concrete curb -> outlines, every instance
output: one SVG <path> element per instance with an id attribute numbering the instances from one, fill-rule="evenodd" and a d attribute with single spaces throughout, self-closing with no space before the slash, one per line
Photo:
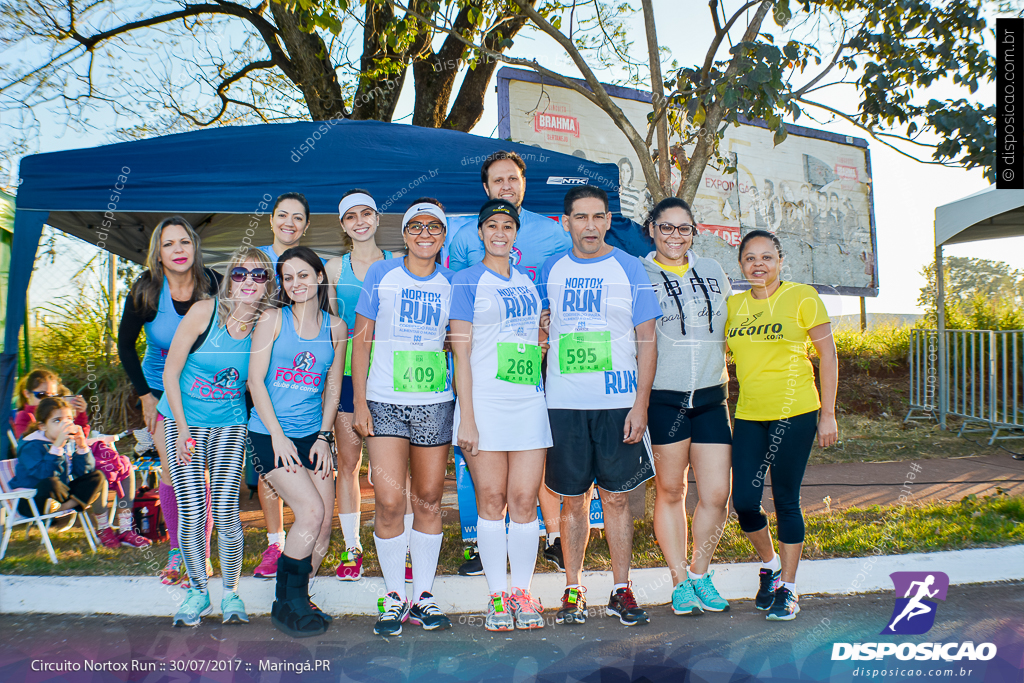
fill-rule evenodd
<path id="1" fill-rule="evenodd" d="M 895 571 L 940 571 L 949 575 L 950 585 L 1024 579 L 1024 544 L 1007 547 L 899 555 L 802 561 L 798 576 L 798 590 L 805 594 L 848 594 L 893 590 L 889 574 Z M 105 577 L 0 576 L 0 613 L 112 614 L 138 616 L 172 616 L 187 593 L 179 587 L 162 585 L 156 577 Z M 356 582 L 342 582 L 330 577 L 316 578 L 310 589 L 317 603 L 332 614 L 375 615 L 377 598 L 385 594 L 383 579 L 370 576 Z M 441 608 L 450 613 L 481 613 L 488 596 L 484 577 L 438 576 L 433 588 Z M 752 563 L 713 565 L 715 585 L 726 600 L 750 599 L 756 591 L 758 564 Z M 670 603 L 673 588 L 667 567 L 632 570 L 631 577 L 638 602 L 647 605 Z M 276 581 L 242 577 L 239 590 L 250 615 L 270 614 Z M 564 573 L 537 573 L 531 590 L 549 609 L 558 605 L 565 586 Z M 610 572 L 584 572 L 592 608 L 604 606 L 613 584 Z M 214 614 L 218 613 L 223 588 L 218 578 L 210 583 Z"/>

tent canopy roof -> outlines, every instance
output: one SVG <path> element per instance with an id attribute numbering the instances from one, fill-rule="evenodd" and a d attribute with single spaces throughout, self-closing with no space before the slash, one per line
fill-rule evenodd
<path id="1" fill-rule="evenodd" d="M 252 245 L 270 244 L 268 200 L 290 190 L 304 193 L 313 213 L 305 242 L 327 256 L 342 253 L 336 208 L 343 192 L 355 187 L 367 189 L 374 197 L 383 216 L 379 242 L 384 249 L 401 247 L 399 219 L 412 200 L 423 195 L 440 199 L 449 215 L 475 214 L 486 199 L 479 173 L 484 159 L 498 150 L 517 151 L 527 164 L 524 208 L 546 215 L 561 215 L 563 196 L 571 185 L 594 184 L 608 192 L 612 212 L 618 213 L 618 167 L 534 147 L 453 131 L 371 121 L 334 120 L 217 128 L 90 148 L 29 156 L 21 161 L 17 211 L 49 212 L 48 224 L 135 262 L 144 262 L 150 232 L 161 219 L 173 214 L 183 214 L 198 231 L 211 265 L 223 260 L 254 227 L 250 237 Z"/>
<path id="2" fill-rule="evenodd" d="M 994 185 L 981 191 L 935 209 L 935 246 L 1024 235 L 1024 190 L 997 189 Z"/>

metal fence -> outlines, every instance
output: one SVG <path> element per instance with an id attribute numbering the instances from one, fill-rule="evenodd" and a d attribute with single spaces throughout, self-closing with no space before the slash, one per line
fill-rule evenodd
<path id="1" fill-rule="evenodd" d="M 997 439 L 1024 437 L 1024 330 L 995 331 L 979 330 L 945 330 L 945 372 L 940 366 L 940 341 L 938 331 L 933 329 L 913 329 L 911 333 L 909 355 L 910 375 L 909 410 L 905 420 L 934 419 L 939 420 L 945 415 L 955 415 L 964 419 L 959 432 L 976 431 L 990 432 L 989 445 Z"/>

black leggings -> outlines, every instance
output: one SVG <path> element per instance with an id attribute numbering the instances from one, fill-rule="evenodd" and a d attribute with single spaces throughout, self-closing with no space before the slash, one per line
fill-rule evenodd
<path id="1" fill-rule="evenodd" d="M 103 490 L 104 476 L 102 472 L 96 470 L 71 480 L 66 484 L 68 492 L 66 495 L 59 495 L 56 490 L 60 481 L 56 476 L 40 480 L 35 487 L 37 492 L 34 498 L 38 512 L 42 515 L 47 514 L 46 503 L 47 499 L 52 499 L 62 504 L 72 497 L 87 506 L 95 502 L 100 496 Z M 33 516 L 27 500 L 23 499 L 19 501 L 18 510 L 23 517 Z"/>
<path id="2" fill-rule="evenodd" d="M 818 410 L 778 420 L 760 421 L 736 419 L 733 432 L 732 461 L 732 499 L 742 530 L 748 534 L 766 528 L 768 522 L 761 505 L 765 478 L 770 469 L 773 500 L 778 522 L 778 539 L 781 543 L 798 544 L 804 541 L 805 529 L 800 502 L 800 488 L 816 433 Z"/>

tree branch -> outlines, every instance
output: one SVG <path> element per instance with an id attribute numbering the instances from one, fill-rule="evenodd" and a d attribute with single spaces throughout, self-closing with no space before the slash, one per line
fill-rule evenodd
<path id="1" fill-rule="evenodd" d="M 723 40 L 727 36 L 733 25 L 739 18 L 741 14 L 751 7 L 760 4 L 763 0 L 748 0 L 727 22 L 724 27 L 719 28 L 718 18 L 716 11 L 717 2 L 710 2 L 716 28 L 716 34 L 712 42 L 706 55 L 705 62 L 701 70 L 701 74 L 700 79 L 702 84 L 706 84 L 711 69 L 713 65 L 715 56 Z"/>
<path id="2" fill-rule="evenodd" d="M 209 121 L 203 122 L 188 114 L 179 110 L 179 114 L 197 126 L 204 127 L 214 124 L 222 117 L 230 103 L 246 106 L 260 113 L 258 108 L 251 104 L 229 98 L 225 91 L 234 83 L 245 77 L 252 71 L 272 68 L 277 65 L 271 59 L 249 63 L 221 82 L 217 89 L 216 93 L 222 102 L 219 110 Z"/>

